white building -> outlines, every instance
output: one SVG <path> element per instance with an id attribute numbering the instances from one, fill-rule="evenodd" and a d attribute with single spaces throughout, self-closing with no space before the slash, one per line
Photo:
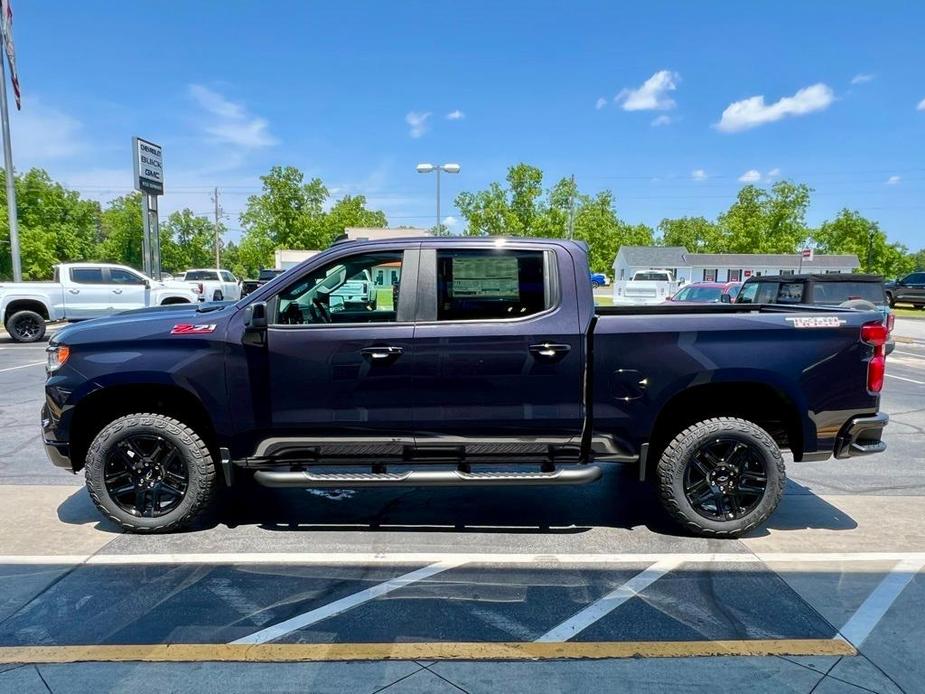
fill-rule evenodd
<path id="1" fill-rule="evenodd" d="M 685 247 L 621 246 L 613 263 L 614 281 L 630 279 L 637 270 L 669 270 L 678 281 L 689 282 L 712 281 L 722 282 L 743 280 L 753 276 L 806 273 L 851 273 L 860 266 L 856 255 L 823 255 L 815 254 L 812 260 L 802 259 L 800 254 L 711 254 L 689 253 Z"/>

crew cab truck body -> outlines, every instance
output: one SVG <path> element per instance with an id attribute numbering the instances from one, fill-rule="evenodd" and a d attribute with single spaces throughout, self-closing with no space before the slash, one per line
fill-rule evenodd
<path id="1" fill-rule="evenodd" d="M 186 283 L 196 292 L 200 301 L 238 301 L 241 297 L 241 283 L 230 271 L 215 268 L 211 269 L 193 269 L 187 270 L 180 276 L 179 281 Z"/>
<path id="2" fill-rule="evenodd" d="M 42 430 L 50 460 L 74 472 L 85 468 L 90 494 L 102 512 L 131 531 L 165 531 L 180 527 L 203 511 L 216 487 L 238 483 L 245 476 L 272 487 L 570 484 L 594 482 L 607 462 L 635 465 L 640 478 L 655 481 L 666 510 L 692 533 L 732 537 L 762 523 L 776 507 L 784 486 L 783 447 L 798 461 L 876 453 L 885 447 L 880 434 L 888 419 L 877 411 L 883 377 L 885 329 L 877 312 L 732 304 L 594 308 L 585 249 L 565 240 L 450 238 L 339 243 L 263 286 L 237 304 L 142 311 L 65 328 L 51 340 Z M 394 293 L 379 293 L 374 306 L 329 301 L 346 282 L 384 267 L 399 268 Z"/>
<path id="3" fill-rule="evenodd" d="M 145 307 L 196 302 L 197 296 L 192 289 L 179 282 L 157 282 L 128 267 L 118 265 L 95 263 L 56 264 L 53 282 L 0 283 L 0 315 L 7 330 L 15 342 L 34 342 L 45 336 L 45 322 L 84 320 Z"/>

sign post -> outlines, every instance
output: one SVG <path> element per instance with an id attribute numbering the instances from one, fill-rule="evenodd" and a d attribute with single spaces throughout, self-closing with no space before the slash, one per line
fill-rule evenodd
<path id="1" fill-rule="evenodd" d="M 158 281 L 161 277 L 159 231 L 158 208 L 158 196 L 164 193 L 163 158 L 161 146 L 137 137 L 133 137 L 133 158 L 134 188 L 142 193 L 143 244 L 144 273 Z"/>

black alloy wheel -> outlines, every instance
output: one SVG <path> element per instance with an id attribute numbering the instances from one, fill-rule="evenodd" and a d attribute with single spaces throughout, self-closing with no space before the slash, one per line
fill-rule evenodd
<path id="1" fill-rule="evenodd" d="M 764 457 L 753 445 L 736 438 L 716 438 L 700 446 L 690 458 L 684 473 L 683 481 L 685 497 L 696 513 L 710 520 L 717 521 L 737 520 L 747 515 L 759 505 L 767 490 L 768 478 Z"/>
<path id="2" fill-rule="evenodd" d="M 189 473 L 184 459 L 176 445 L 158 434 L 134 433 L 116 442 L 110 450 L 104 464 L 104 481 L 107 493 L 114 503 L 125 512 L 136 517 L 157 518 L 166 515 L 178 507 L 186 495 L 189 485 Z"/>

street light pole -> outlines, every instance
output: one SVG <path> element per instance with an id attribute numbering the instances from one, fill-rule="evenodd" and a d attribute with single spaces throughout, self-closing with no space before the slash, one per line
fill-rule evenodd
<path id="1" fill-rule="evenodd" d="M 440 165 L 435 165 L 428 163 L 421 163 L 416 166 L 416 171 L 423 174 L 436 173 L 436 225 L 435 230 L 437 234 L 441 233 L 442 226 L 441 215 L 441 201 L 440 176 L 441 172 L 452 174 L 457 174 L 461 169 L 460 165 L 455 163 L 448 163 Z"/>
<path id="2" fill-rule="evenodd" d="M 5 65 L 2 56 L 0 56 L 0 118 L 2 118 L 2 126 L 5 168 L 6 172 L 6 188 L 13 278 L 14 282 L 22 282 L 20 252 L 15 184 L 11 146 L 9 120 L 6 89 Z"/>

